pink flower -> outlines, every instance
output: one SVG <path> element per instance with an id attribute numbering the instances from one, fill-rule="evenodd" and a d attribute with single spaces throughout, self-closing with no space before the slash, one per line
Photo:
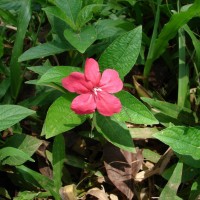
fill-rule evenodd
<path id="1" fill-rule="evenodd" d="M 105 116 L 110 116 L 121 111 L 121 103 L 119 99 L 111 94 L 118 92 L 123 89 L 123 84 L 119 77 L 118 72 L 112 69 L 107 69 L 101 74 L 99 70 L 99 66 L 97 61 L 91 58 L 86 60 L 85 67 L 85 73 L 74 72 L 69 75 L 62 80 L 62 84 L 64 88 L 71 92 L 81 94 L 72 101 L 71 108 L 76 114 L 89 114 L 95 112 L 95 109 L 97 109 L 99 113 Z"/>

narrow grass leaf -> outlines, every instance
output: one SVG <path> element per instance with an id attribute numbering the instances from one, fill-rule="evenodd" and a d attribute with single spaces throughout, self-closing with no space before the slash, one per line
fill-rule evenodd
<path id="1" fill-rule="evenodd" d="M 11 91 L 14 99 L 15 101 L 17 97 L 21 86 L 22 80 L 22 73 L 21 69 L 20 64 L 18 61 L 18 59 L 21 54 L 23 50 L 24 40 L 29 23 L 31 16 L 31 0 L 22 1 L 22 2 L 20 10 L 18 17 L 18 21 L 17 32 L 11 58 L 10 66 L 11 84 Z"/>
<path id="2" fill-rule="evenodd" d="M 153 62 L 165 51 L 168 46 L 168 44 L 169 40 L 175 37 L 178 32 L 179 29 L 184 25 L 191 19 L 194 17 L 198 16 L 200 13 L 200 5 L 198 0 L 196 0 L 188 10 L 183 12 L 177 13 L 172 15 L 169 22 L 165 24 L 157 39 L 155 40 L 155 44 L 154 44 L 151 57 L 149 57 L 149 60 L 148 69 L 145 69 L 145 76 L 148 76 Z"/>
<path id="3" fill-rule="evenodd" d="M 177 194 L 178 189 L 180 184 L 181 184 L 182 177 L 183 163 L 179 162 L 178 162 L 173 172 L 173 173 L 168 182 L 162 191 L 160 196 L 159 199 L 160 200 L 172 200 L 170 199 L 176 200 L 180 200 L 183 198 L 178 197 Z"/>
<path id="4" fill-rule="evenodd" d="M 0 131 L 5 130 L 5 129 L 10 127 L 17 123 L 28 116 L 33 114 L 36 112 L 34 111 L 21 106 L 15 105 L 0 105 L 0 122 L 1 120 L 0 127 Z"/>
<path id="5" fill-rule="evenodd" d="M 200 176 L 198 176 L 198 178 L 193 182 L 190 193 L 189 200 L 191 200 L 198 199 L 200 192 Z"/>
<path id="6" fill-rule="evenodd" d="M 121 78 L 123 79 L 126 74 L 132 69 L 136 61 L 140 51 L 142 34 L 142 30 L 141 26 L 140 26 L 128 32 L 119 37 L 112 43 L 107 48 L 100 57 L 99 62 L 101 69 L 113 68 L 113 69 L 117 70 Z"/>
<path id="7" fill-rule="evenodd" d="M 53 177 L 54 183 L 56 190 L 57 193 L 59 193 L 59 189 L 61 188 L 62 184 L 62 179 L 63 171 L 62 173 L 65 157 L 65 142 L 64 138 L 62 134 L 60 134 L 56 136 L 55 137 L 53 145 L 53 150 L 52 154 L 53 160 L 52 165 L 53 163 Z"/>
<path id="8" fill-rule="evenodd" d="M 185 37 L 185 33 L 183 28 L 180 28 L 178 32 L 179 40 L 179 51 L 178 49 L 179 55 L 179 65 L 178 82 L 178 106 L 182 107 L 186 107 L 190 108 L 190 103 L 188 103 L 189 95 L 189 68 L 186 63 L 186 50 Z"/>

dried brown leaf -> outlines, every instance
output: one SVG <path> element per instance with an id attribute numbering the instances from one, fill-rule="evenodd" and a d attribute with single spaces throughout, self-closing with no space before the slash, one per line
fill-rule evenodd
<path id="1" fill-rule="evenodd" d="M 108 195 L 104 190 L 103 188 L 102 190 L 98 188 L 93 188 L 89 190 L 86 195 L 90 195 L 95 197 L 100 200 L 109 200 Z"/>
<path id="2" fill-rule="evenodd" d="M 128 199 L 132 199 L 134 195 L 134 178 L 142 166 L 143 158 L 141 150 L 137 149 L 137 153 L 133 153 L 126 151 L 122 150 L 110 144 L 107 144 L 104 149 L 104 153 L 103 157 L 104 159 L 104 163 L 108 176 L 108 177 L 111 181 Z"/>

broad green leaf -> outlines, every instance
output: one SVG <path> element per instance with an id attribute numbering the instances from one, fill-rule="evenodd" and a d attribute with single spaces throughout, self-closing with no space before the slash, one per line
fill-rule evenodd
<path id="1" fill-rule="evenodd" d="M 135 123 L 136 124 L 146 124 L 150 125 L 153 124 L 157 124 L 158 122 L 153 115 L 142 102 L 141 102 L 132 95 L 130 93 L 123 91 L 120 92 L 115 95 L 120 99 L 120 100 L 122 104 L 122 109 L 120 113 L 114 115 L 114 118 L 118 120 L 118 121 Z"/>
<path id="2" fill-rule="evenodd" d="M 98 20 L 95 24 L 95 26 L 97 34 L 97 39 L 104 39 L 110 37 L 116 36 L 126 32 L 127 31 L 129 31 L 133 29 L 133 24 L 129 22 L 127 22 L 121 19 L 111 20 L 113 19 L 104 19 L 102 20 Z"/>
<path id="3" fill-rule="evenodd" d="M 67 93 L 67 95 L 60 97 L 51 105 L 47 113 L 47 114 L 44 125 L 43 126 L 42 132 L 43 136 L 45 134 L 47 139 L 48 138 L 49 138 L 69 130 L 81 124 L 85 121 L 86 117 L 85 115 L 78 115 L 73 112 L 70 108 L 71 103 L 72 101 L 75 97 L 75 95 L 71 93 Z"/>
<path id="4" fill-rule="evenodd" d="M 22 134 L 16 134 L 11 137 L 7 139 L 4 145 L 4 147 L 11 147 L 16 148 L 26 154 L 31 157 L 39 147 L 42 143 L 42 141 L 34 137 L 28 135 Z M 10 165 L 20 165 L 27 161 L 27 158 L 26 158 L 22 156 L 19 157 L 18 155 L 11 155 L 13 156 L 6 158 L 8 159 L 4 159 L 4 163 Z"/>
<path id="5" fill-rule="evenodd" d="M 5 147 L 1 149 L 0 150 L 0 161 L 2 165 L 8 164 L 8 162 L 7 164 L 6 158 L 11 157 L 9 158 L 16 157 L 14 158 L 18 157 L 20 160 L 21 158 L 28 161 L 34 162 L 34 160 L 27 154 L 21 150 L 13 147 Z M 16 164 L 14 163 L 9 163 L 9 164 L 14 165 Z"/>
<path id="6" fill-rule="evenodd" d="M 172 200 L 170 199 L 177 200 L 181 200 L 181 198 L 176 195 L 178 194 L 176 194 L 180 184 L 181 184 L 182 177 L 183 163 L 179 162 L 178 162 L 173 172 L 173 173 L 168 182 L 162 191 L 160 196 L 159 199 L 160 200 Z"/>
<path id="7" fill-rule="evenodd" d="M 61 133 L 55 137 L 53 145 L 53 153 L 52 151 L 53 160 L 52 165 L 53 163 L 53 175 L 54 185 L 56 189 L 57 193 L 59 193 L 59 189 L 61 188 L 62 184 L 62 177 L 63 173 L 62 173 L 65 157 L 65 140 Z"/>
<path id="8" fill-rule="evenodd" d="M 51 41 L 53 42 L 48 42 L 35 47 L 33 47 L 26 51 L 19 57 L 18 61 L 20 62 L 29 60 L 33 59 L 40 58 L 44 57 L 61 53 L 70 49 L 70 47 L 66 44 L 63 42 Z"/>
<path id="9" fill-rule="evenodd" d="M 31 0 L 25 0 L 27 1 L 22 1 L 18 17 L 17 32 L 16 34 L 14 46 L 12 50 L 12 54 L 10 64 L 10 69 L 11 89 L 11 93 L 14 100 L 16 100 L 17 97 L 19 93 L 22 82 L 22 73 L 20 64 L 18 61 L 19 56 L 22 54 L 23 50 L 24 41 L 27 30 L 31 16 L 32 12 L 31 5 Z"/>
<path id="10" fill-rule="evenodd" d="M 127 130 L 126 124 L 112 119 L 110 117 L 106 117 L 101 115 L 97 113 L 96 116 L 96 127 L 97 131 L 103 135 L 106 139 L 114 145 L 118 147 L 127 151 L 134 152 L 135 152 L 134 145 L 130 134 L 128 128 Z"/>
<path id="11" fill-rule="evenodd" d="M 198 176 L 198 178 L 194 181 L 192 185 L 190 194 L 189 199 L 190 200 L 198 199 L 200 192 L 200 176 Z"/>
<path id="12" fill-rule="evenodd" d="M 80 12 L 82 5 L 82 0 L 55 0 L 55 2 L 56 6 L 60 8 L 71 21 L 73 25 L 74 29 L 75 28 L 74 30 L 76 30 L 76 28 L 75 23 L 79 12 Z"/>
<path id="13" fill-rule="evenodd" d="M 36 112 L 34 111 L 21 106 L 15 105 L 0 105 L 0 131 L 5 130 L 5 129 L 10 127 L 17 123 L 28 116 L 33 114 Z"/>
<path id="14" fill-rule="evenodd" d="M 67 29 L 64 31 L 64 35 L 68 42 L 78 50 L 79 52 L 84 53 L 87 49 L 96 39 L 96 37 L 97 37 L 95 28 L 92 26 L 86 26 L 79 32 L 75 32 L 69 29 Z"/>
<path id="15" fill-rule="evenodd" d="M 54 189 L 54 184 L 53 180 L 49 179 L 48 177 L 44 176 L 37 172 L 30 169 L 25 166 L 21 165 L 22 166 L 16 166 L 16 173 L 20 175 L 24 180 L 26 182 L 34 186 L 42 188 L 46 190 L 47 191 L 49 191 L 56 200 L 61 198 L 59 198 L 60 195 L 55 192 Z"/>
<path id="16" fill-rule="evenodd" d="M 52 82 L 57 83 L 61 83 L 61 80 L 65 77 L 69 75 L 70 73 L 75 72 L 80 72 L 81 70 L 80 68 L 71 66 L 55 66 L 57 67 L 53 67 L 50 69 L 43 75 L 42 76 L 38 81 L 39 84 L 44 83 L 48 83 Z"/>
<path id="17" fill-rule="evenodd" d="M 158 139 L 164 143 L 168 145 L 176 152 L 181 155 L 193 157 L 192 158 L 195 160 L 199 161 L 200 159 L 200 128 L 193 127 L 175 126 L 163 130 L 163 131 L 154 134 L 154 137 Z"/>
<path id="18" fill-rule="evenodd" d="M 152 107 L 156 109 L 154 109 L 155 113 L 155 117 L 161 122 L 159 123 L 167 123 L 171 122 L 177 125 L 188 124 L 193 124 L 195 123 L 195 119 L 193 114 L 191 110 L 186 108 L 179 107 L 178 105 L 166 102 L 153 99 L 149 98 L 145 98 L 144 97 L 140 98 L 145 102 L 147 103 Z"/>
<path id="19" fill-rule="evenodd" d="M 141 26 L 140 26 L 128 32 L 119 37 L 104 51 L 99 60 L 99 63 L 102 69 L 112 68 L 118 71 L 119 75 L 123 79 L 126 74 L 132 69 L 136 61 L 140 51 L 142 35 L 142 30 Z"/>
<path id="20" fill-rule="evenodd" d="M 69 25 L 72 29 L 76 29 L 76 27 L 74 23 L 70 17 L 66 15 L 66 13 L 59 8 L 55 6 L 51 6 L 49 7 L 43 8 L 43 9 L 46 13 L 54 16 L 57 17 L 62 20 Z"/>
<path id="21" fill-rule="evenodd" d="M 50 66 L 40 66 L 28 67 L 26 68 L 36 73 L 41 76 L 45 74 L 46 72 L 52 68 L 53 68 L 53 67 L 49 65 Z"/>
<path id="22" fill-rule="evenodd" d="M 102 4 L 91 4 L 93 5 L 88 5 L 82 8 L 77 17 L 76 24 L 77 26 L 81 28 L 83 26 L 89 21 L 93 18 L 93 10 L 95 10 L 97 8 L 102 6 Z"/>

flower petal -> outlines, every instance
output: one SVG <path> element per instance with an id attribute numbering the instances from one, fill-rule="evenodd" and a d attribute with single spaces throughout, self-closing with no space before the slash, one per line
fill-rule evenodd
<path id="1" fill-rule="evenodd" d="M 85 67 L 85 76 L 86 80 L 91 82 L 95 88 L 96 85 L 97 86 L 99 82 L 101 77 L 101 73 L 99 71 L 99 66 L 97 61 L 92 58 L 88 58 L 87 60 L 86 58 Z"/>
<path id="2" fill-rule="evenodd" d="M 112 69 L 107 69 L 103 72 L 99 85 L 99 87 L 106 92 L 111 93 L 115 93 L 121 91 L 123 87 L 123 83 L 119 77 L 119 75 L 117 71 Z"/>
<path id="3" fill-rule="evenodd" d="M 72 73 L 68 76 L 62 79 L 62 84 L 64 88 L 71 92 L 76 92 L 74 93 L 82 94 L 90 92 L 91 88 L 92 90 L 92 85 L 91 83 L 86 81 L 85 78 L 84 74 L 82 73 L 76 72 L 74 72 Z"/>
<path id="4" fill-rule="evenodd" d="M 95 112 L 96 107 L 96 103 L 95 102 L 94 97 L 93 95 L 88 93 L 89 94 L 82 94 L 78 96 L 72 101 L 71 108 L 76 114 L 89 114 Z"/>
<path id="5" fill-rule="evenodd" d="M 122 106 L 120 100 L 116 97 L 113 95 L 106 92 L 98 92 L 98 96 L 96 97 L 96 101 L 97 109 L 99 112 L 101 114 L 105 116 L 110 116 L 121 111 Z"/>

